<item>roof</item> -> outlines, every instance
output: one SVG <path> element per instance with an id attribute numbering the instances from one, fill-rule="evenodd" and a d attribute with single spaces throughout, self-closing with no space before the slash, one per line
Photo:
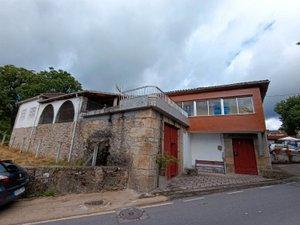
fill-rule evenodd
<path id="1" fill-rule="evenodd" d="M 39 100 L 40 103 L 46 103 L 58 100 L 60 100 L 72 98 L 80 96 L 93 97 L 116 97 L 120 95 L 116 93 L 102 92 L 101 92 L 85 90 L 84 91 L 74 92 L 75 93 L 64 94 L 56 96 L 49 98 Z"/>
<path id="2" fill-rule="evenodd" d="M 260 80 L 258 81 L 254 81 L 235 83 L 231 84 L 219 85 L 215 86 L 199 87 L 190 89 L 186 89 L 176 90 L 167 92 L 165 93 L 169 96 L 173 96 L 187 94 L 201 93 L 215 91 L 231 90 L 235 89 L 239 89 L 255 87 L 260 87 L 261 97 L 263 100 L 265 96 L 270 82 L 269 80 Z"/>
<path id="3" fill-rule="evenodd" d="M 46 99 L 56 97 L 62 95 L 64 95 L 64 93 L 56 92 L 52 93 L 43 93 L 39 95 L 35 96 L 31 98 L 26 99 L 17 103 L 18 104 L 20 105 L 21 104 L 32 101 L 42 99 Z"/>

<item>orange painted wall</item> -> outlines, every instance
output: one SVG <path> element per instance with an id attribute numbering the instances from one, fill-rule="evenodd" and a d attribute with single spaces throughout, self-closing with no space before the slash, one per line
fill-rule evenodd
<path id="1" fill-rule="evenodd" d="M 205 133 L 210 132 L 224 133 L 249 132 L 263 132 L 266 130 L 265 121 L 261 96 L 259 88 L 250 88 L 246 89 L 242 89 L 221 91 L 214 91 L 201 93 L 185 94 L 173 96 L 169 96 L 173 101 L 177 102 L 193 100 L 201 100 L 226 97 L 247 96 L 253 96 L 253 101 L 255 113 L 254 114 L 240 115 L 230 115 L 208 116 L 195 116 L 189 117 L 190 126 L 189 129 L 190 132 L 201 132 Z"/>

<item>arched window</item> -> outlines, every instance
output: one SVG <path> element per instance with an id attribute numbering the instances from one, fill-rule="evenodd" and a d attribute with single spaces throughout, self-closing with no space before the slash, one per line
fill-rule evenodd
<path id="1" fill-rule="evenodd" d="M 58 112 L 56 120 L 56 123 L 68 122 L 72 122 L 74 119 L 74 107 L 72 102 L 70 101 L 65 101 L 61 106 Z"/>
<path id="2" fill-rule="evenodd" d="M 39 124 L 48 124 L 53 122 L 54 116 L 54 110 L 52 105 L 50 104 L 46 106 L 43 111 L 41 115 L 39 120 Z"/>

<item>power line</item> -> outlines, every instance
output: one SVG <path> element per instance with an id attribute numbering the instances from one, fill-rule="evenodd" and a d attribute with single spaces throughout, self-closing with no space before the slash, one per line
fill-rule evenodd
<path id="1" fill-rule="evenodd" d="M 273 95 L 268 95 L 265 97 L 282 97 L 287 96 L 300 95 L 300 93 L 289 93 L 291 94 L 287 94 Z"/>

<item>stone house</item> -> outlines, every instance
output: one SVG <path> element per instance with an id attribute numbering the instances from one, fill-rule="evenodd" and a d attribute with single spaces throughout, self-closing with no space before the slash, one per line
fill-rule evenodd
<path id="1" fill-rule="evenodd" d="M 119 93 L 112 93 L 89 91 L 84 91 L 68 94 L 43 94 L 19 103 L 19 109 L 10 141 L 10 147 L 33 153 L 37 156 L 42 155 L 56 159 L 89 165 L 116 165 L 128 167 L 129 176 L 129 187 L 141 192 L 150 191 L 158 186 L 158 169 L 156 158 L 158 154 L 165 153 L 177 158 L 177 163 L 170 164 L 166 171 L 166 178 L 171 178 L 183 172 L 185 168 L 196 168 L 201 171 L 207 171 L 227 173 L 242 173 L 257 174 L 262 170 L 270 167 L 269 153 L 266 149 L 265 126 L 262 102 L 266 93 L 269 81 L 252 82 L 176 91 L 165 93 L 155 86 L 147 86 Z"/>

